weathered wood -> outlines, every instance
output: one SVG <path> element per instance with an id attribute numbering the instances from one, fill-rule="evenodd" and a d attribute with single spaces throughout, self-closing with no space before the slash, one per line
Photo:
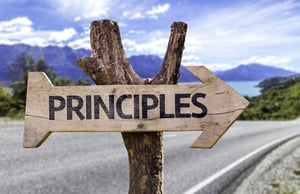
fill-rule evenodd
<path id="1" fill-rule="evenodd" d="M 35 72 L 29 73 L 26 109 L 25 127 L 27 132 L 31 131 L 35 134 L 43 134 L 46 136 L 52 132 L 58 132 L 67 131 L 71 132 L 80 131 L 108 132 L 109 131 L 120 132 L 189 131 L 196 130 L 203 131 L 198 141 L 193 144 L 193 147 L 201 147 L 203 148 L 212 147 L 241 112 L 244 110 L 248 103 L 244 98 L 237 93 L 211 72 L 203 66 L 185 67 L 189 70 L 197 77 L 202 80 L 203 84 L 194 85 L 109 85 L 87 86 L 53 86 L 43 72 Z M 24 147 L 36 147 L 43 139 L 37 140 L 42 137 L 38 136 L 26 137 Z M 104 105 L 99 104 L 100 98 Z M 151 109 L 146 108 L 153 105 Z"/>
<path id="2" fill-rule="evenodd" d="M 85 72 L 94 80 L 96 84 L 100 85 L 121 84 L 144 84 L 145 81 L 140 77 L 135 72 L 132 68 L 125 54 L 121 40 L 119 29 L 117 22 L 109 20 L 99 20 L 91 23 L 90 42 L 91 42 L 92 56 L 88 57 L 80 58 L 76 61 L 80 68 Z"/>
<path id="3" fill-rule="evenodd" d="M 98 84 L 102 85 L 113 84 L 149 84 L 149 79 L 141 79 L 134 71 L 130 65 L 125 55 L 121 41 L 119 30 L 117 23 L 109 20 L 101 20 L 99 21 L 94 21 L 91 26 L 91 45 L 93 52 L 92 57 L 77 60 L 77 64 Z M 128 152 L 130 169 L 130 178 L 129 193 L 133 194 L 148 193 L 162 193 L 163 191 L 162 181 L 163 173 L 163 148 L 162 144 L 163 134 L 160 132 L 156 133 L 138 134 L 126 133 L 122 133 L 123 139 Z M 172 26 L 168 50 L 162 67 L 158 75 L 153 80 L 152 84 L 172 84 L 176 83 L 179 76 L 179 67 L 184 44 L 187 25 L 182 22 L 175 22 Z M 143 143 L 148 141 L 154 143 L 154 145 L 150 147 Z M 147 177 L 142 179 L 142 181 L 137 183 L 135 177 Z M 140 137 L 145 137 L 142 144 L 141 142 Z M 145 168 L 139 169 L 142 163 Z M 146 147 L 148 151 L 145 152 Z"/>

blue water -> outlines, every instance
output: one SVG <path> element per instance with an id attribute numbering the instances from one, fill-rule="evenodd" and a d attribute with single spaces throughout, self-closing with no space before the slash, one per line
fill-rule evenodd
<path id="1" fill-rule="evenodd" d="M 231 82 L 226 82 L 226 83 L 239 93 L 244 96 L 251 96 L 249 97 L 260 95 L 260 88 L 256 87 L 254 87 L 258 85 L 259 81 L 235 81 Z"/>

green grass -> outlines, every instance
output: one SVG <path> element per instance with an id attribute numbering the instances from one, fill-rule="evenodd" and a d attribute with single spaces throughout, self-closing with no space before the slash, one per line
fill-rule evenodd
<path id="1" fill-rule="evenodd" d="M 300 117 L 300 83 L 291 83 L 291 84 L 271 89 L 266 91 L 259 96 L 248 98 L 250 97 L 246 97 L 250 102 L 249 106 L 245 111 L 240 117 L 241 120 L 290 120 L 295 119 Z"/>

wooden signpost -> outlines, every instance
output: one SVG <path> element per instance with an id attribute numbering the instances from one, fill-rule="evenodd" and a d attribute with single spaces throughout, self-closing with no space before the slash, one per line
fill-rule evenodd
<path id="1" fill-rule="evenodd" d="M 231 125 L 248 104 L 246 100 L 233 90 L 206 68 L 203 66 L 192 66 L 186 68 L 205 83 L 194 85 L 113 85 L 91 86 L 60 86 L 54 87 L 50 82 L 45 74 L 40 72 L 29 73 L 26 110 L 25 125 L 24 147 L 37 147 L 46 139 L 51 132 L 148 132 L 161 131 L 165 132 L 170 131 L 204 131 L 201 135 L 194 143 L 191 147 L 200 148 L 208 148 L 212 147 Z"/>
<path id="2" fill-rule="evenodd" d="M 206 68 L 202 66 L 185 67 L 204 83 L 194 85 L 176 85 L 179 75 L 179 70 L 187 26 L 184 22 L 173 22 L 169 42 L 165 58 L 159 73 L 153 79 L 143 79 L 136 74 L 129 63 L 124 52 L 117 23 L 109 20 L 92 21 L 91 28 L 91 37 L 92 56 L 78 59 L 77 63 L 95 82 L 98 86 L 53 86 L 45 74 L 40 72 L 29 73 L 27 93 L 24 138 L 24 148 L 38 147 L 53 132 L 121 132 L 129 156 L 130 178 L 129 193 L 163 193 L 163 153 L 162 132 L 177 131 L 202 131 L 201 135 L 191 146 L 197 148 L 211 148 L 221 137 L 248 105 L 248 101 L 241 96 Z"/>

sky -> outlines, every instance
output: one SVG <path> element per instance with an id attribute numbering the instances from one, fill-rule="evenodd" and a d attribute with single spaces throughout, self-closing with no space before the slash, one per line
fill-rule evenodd
<path id="1" fill-rule="evenodd" d="M 300 0 L 174 0 L 64 0 L 0 0 L 0 44 L 14 44 L 23 43 L 36 46 L 46 46 L 50 45 L 63 46 L 69 46 L 75 49 L 80 48 L 90 49 L 89 34 L 91 22 L 95 20 L 108 19 L 118 22 L 120 29 L 123 44 L 127 57 L 134 55 L 149 54 L 157 55 L 162 58 L 165 54 L 169 37 L 171 24 L 176 21 L 181 21 L 188 24 L 188 28 L 182 60 L 182 65 L 204 65 L 213 71 L 233 68 L 241 64 L 258 63 L 283 68 L 300 72 Z"/>

